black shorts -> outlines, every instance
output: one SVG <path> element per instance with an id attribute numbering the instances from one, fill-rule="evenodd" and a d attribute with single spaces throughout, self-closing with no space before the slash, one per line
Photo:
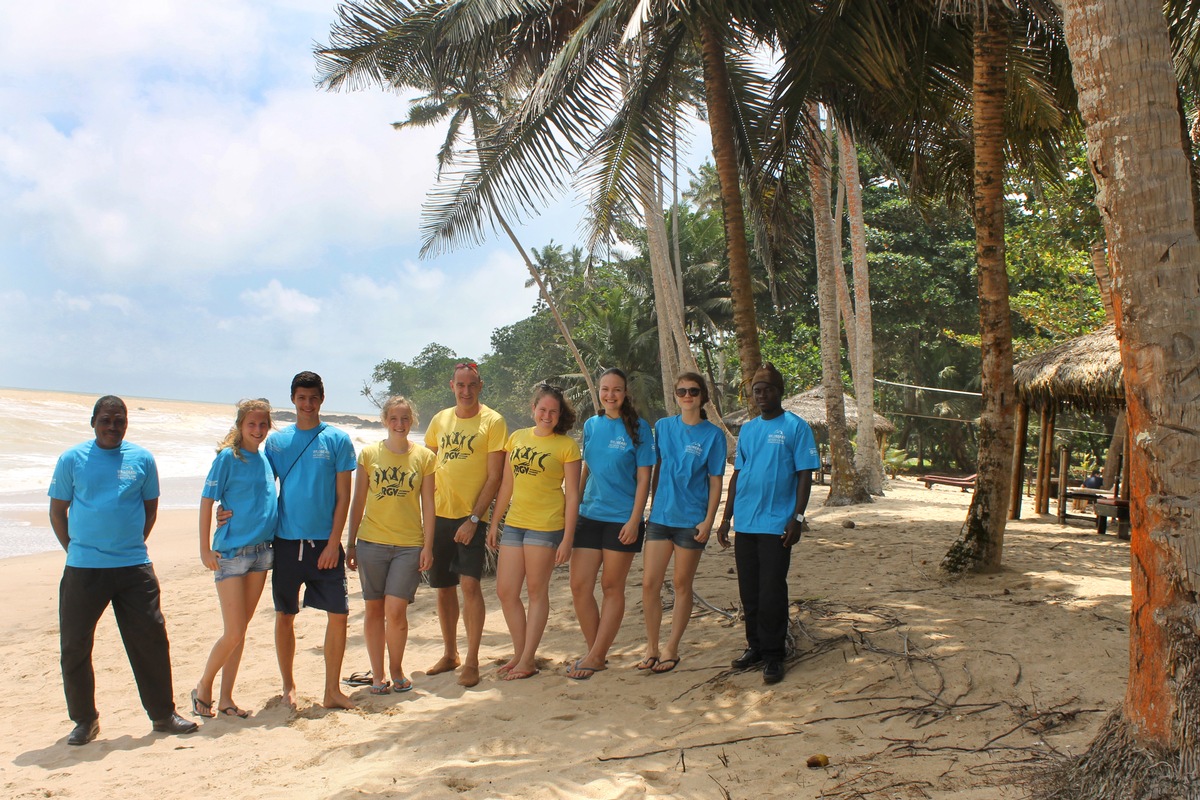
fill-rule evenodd
<path id="1" fill-rule="evenodd" d="M 625 523 L 597 521 L 581 515 L 577 521 L 573 546 L 577 548 L 596 549 L 634 553 L 641 552 L 645 536 L 646 526 L 644 519 L 639 525 L 637 540 L 628 546 L 620 541 L 619 534 Z"/>
<path id="2" fill-rule="evenodd" d="M 294 540 L 275 538 L 273 544 L 275 559 L 272 584 L 272 593 L 275 611 L 292 616 L 300 612 L 300 588 L 305 586 L 303 606 L 338 614 L 348 614 L 348 592 L 345 562 L 345 551 L 340 546 L 337 566 L 330 569 L 318 569 L 317 564 L 320 555 L 327 544 L 327 540 Z"/>
<path id="3" fill-rule="evenodd" d="M 454 537 L 463 523 L 467 521 L 467 517 L 453 519 L 437 516 L 435 520 L 433 551 L 433 566 L 428 572 L 429 583 L 432 588 L 446 588 L 458 585 L 460 576 L 470 577 L 478 580 L 482 577 L 485 560 L 485 548 L 487 524 L 483 522 L 479 523 L 472 541 L 465 545 L 454 541 Z"/>

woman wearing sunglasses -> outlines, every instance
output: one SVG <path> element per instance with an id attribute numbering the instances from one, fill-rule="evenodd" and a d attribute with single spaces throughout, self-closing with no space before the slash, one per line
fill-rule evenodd
<path id="1" fill-rule="evenodd" d="M 514 647 L 514 657 L 497 671 L 506 680 L 526 679 L 538 674 L 536 654 L 549 614 L 549 583 L 554 567 L 570 560 L 580 500 L 581 452 L 576 442 L 565 434 L 574 426 L 575 414 L 560 388 L 544 383 L 536 387 L 532 400 L 532 415 L 536 426 L 513 432 L 505 447 L 507 461 L 487 537 L 487 546 L 494 550 L 500 545 L 496 582 L 497 592 Z M 522 602 L 522 586 L 528 592 L 528 609 Z M 500 520 L 503 516 L 503 530 L 500 536 Z"/>
<path id="2" fill-rule="evenodd" d="M 671 672 L 679 663 L 679 646 L 692 612 L 694 575 L 713 526 L 721 492 L 727 451 L 723 432 L 707 419 L 703 407 L 709 400 L 704 378 L 695 372 L 684 372 L 675 381 L 675 393 L 681 414 L 660 420 L 655 427 L 657 462 L 652 475 L 653 499 L 644 545 L 643 609 L 648 642 L 645 657 L 638 665 L 638 669 L 661 673 Z M 670 634 L 665 646 L 659 647 L 662 616 L 662 587 L 672 555 L 675 560 L 673 576 L 674 604 Z"/>

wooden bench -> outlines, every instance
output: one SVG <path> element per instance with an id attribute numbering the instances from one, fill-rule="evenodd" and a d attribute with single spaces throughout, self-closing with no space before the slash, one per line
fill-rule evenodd
<path id="1" fill-rule="evenodd" d="M 931 489 L 935 485 L 944 485 L 961 488 L 962 492 L 972 491 L 975 487 L 977 474 L 962 477 L 935 475 L 931 474 L 919 478 L 925 485 L 927 489 Z"/>
<path id="2" fill-rule="evenodd" d="M 1108 517 L 1116 517 L 1118 525 L 1118 538 L 1125 540 L 1130 540 L 1130 526 L 1129 501 L 1117 498 L 1107 497 L 1098 497 L 1095 502 L 1097 534 L 1106 534 Z"/>

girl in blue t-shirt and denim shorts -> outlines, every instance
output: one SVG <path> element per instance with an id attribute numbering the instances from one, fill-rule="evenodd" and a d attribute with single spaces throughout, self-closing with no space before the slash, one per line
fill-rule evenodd
<path id="1" fill-rule="evenodd" d="M 659 420 L 655 428 L 657 459 L 652 482 L 654 494 L 644 545 L 643 607 L 647 639 L 646 655 L 637 668 L 661 674 L 673 670 L 679 662 L 678 648 L 692 612 L 694 575 L 713 526 L 721 492 L 727 451 L 723 430 L 707 420 L 703 407 L 708 401 L 708 390 L 703 377 L 693 372 L 684 372 L 675 381 L 675 393 L 681 414 Z M 662 616 L 662 588 L 672 555 L 675 560 L 673 575 L 674 607 L 670 634 L 666 645 L 660 648 L 660 632 Z"/>
<path id="2" fill-rule="evenodd" d="M 238 404 L 235 425 L 220 445 L 202 491 L 199 516 L 200 558 L 205 567 L 213 571 L 222 614 L 223 632 L 212 649 L 199 682 L 191 694 L 193 714 L 213 718 L 217 712 L 242 719 L 250 715 L 234 702 L 232 693 L 241 659 L 246 631 L 264 587 L 267 574 L 273 564 L 272 542 L 278 519 L 278 497 L 273 469 L 260 448 L 272 426 L 269 404 L 264 400 L 246 400 Z M 234 515 L 211 536 L 214 504 L 219 502 Z M 217 672 L 222 674 L 221 693 L 214 712 L 213 690 Z"/>

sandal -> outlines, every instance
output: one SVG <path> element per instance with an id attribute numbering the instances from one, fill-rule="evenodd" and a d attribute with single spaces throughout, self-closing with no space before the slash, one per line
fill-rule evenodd
<path id="1" fill-rule="evenodd" d="M 412 690 L 413 686 L 411 680 L 406 677 L 393 683 L 392 687 L 392 691 L 396 693 L 404 693 Z"/>
<path id="2" fill-rule="evenodd" d="M 250 717 L 250 712 L 241 709 L 236 706 L 229 706 L 219 710 L 221 714 L 228 716 L 232 716 L 243 719 Z"/>
<path id="3" fill-rule="evenodd" d="M 388 695 L 391 691 L 391 684 L 389 681 L 385 681 L 380 684 L 372 684 L 369 689 L 370 694 L 375 695 Z"/>
<path id="4" fill-rule="evenodd" d="M 194 716 L 206 718 L 215 718 L 216 716 L 212 709 L 212 701 L 206 702 L 199 699 L 198 694 L 198 690 L 193 689 L 191 693 L 192 708 L 192 712 Z"/>
<path id="5" fill-rule="evenodd" d="M 343 679 L 343 683 L 349 686 L 367 686 L 373 683 L 372 673 L 369 670 L 365 672 L 357 672 L 353 673 L 347 678 Z"/>
<path id="6" fill-rule="evenodd" d="M 649 670 L 653 670 L 655 666 L 659 663 L 659 658 L 656 656 L 648 656 L 637 664 L 636 668 L 642 671 Z"/>

